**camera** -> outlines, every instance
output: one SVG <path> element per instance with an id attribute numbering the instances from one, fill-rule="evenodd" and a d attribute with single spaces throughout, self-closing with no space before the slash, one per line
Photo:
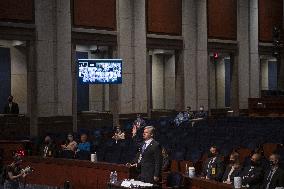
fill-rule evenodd
<path id="1" fill-rule="evenodd" d="M 34 170 L 32 167 L 28 166 L 26 167 L 20 171 L 25 174 L 29 174 L 33 172 Z"/>

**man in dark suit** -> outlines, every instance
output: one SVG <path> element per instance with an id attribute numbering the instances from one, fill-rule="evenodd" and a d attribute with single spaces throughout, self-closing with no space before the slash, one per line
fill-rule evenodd
<path id="1" fill-rule="evenodd" d="M 8 98 L 8 104 L 6 104 L 4 108 L 4 112 L 2 113 L 7 114 L 19 114 L 19 108 L 17 103 L 13 102 L 13 97 L 11 94 Z"/>
<path id="2" fill-rule="evenodd" d="M 267 171 L 264 178 L 263 189 L 274 189 L 277 187 L 284 187 L 284 171 L 279 167 L 279 163 L 280 157 L 278 154 L 272 154 L 269 159 L 270 165 L 271 167 L 269 171 Z"/>
<path id="3" fill-rule="evenodd" d="M 56 146 L 53 142 L 50 136 L 46 136 L 44 140 L 44 143 L 41 148 L 41 153 L 42 157 L 56 157 L 57 153 L 56 155 L 57 149 L 56 151 Z"/>
<path id="4" fill-rule="evenodd" d="M 223 174 L 224 171 L 223 158 L 219 155 L 218 150 L 216 146 L 212 146 L 210 149 L 210 152 L 208 156 L 209 157 L 205 162 L 203 166 L 203 170 L 201 175 L 205 178 L 211 180 L 221 181 Z"/>
<path id="5" fill-rule="evenodd" d="M 262 187 L 263 175 L 264 177 L 263 171 L 263 167 L 261 164 L 261 155 L 258 153 L 254 153 L 251 158 L 251 160 L 250 165 L 246 166 L 243 171 L 242 174 L 242 184 L 248 188 L 251 189 L 261 189 Z"/>
<path id="6" fill-rule="evenodd" d="M 230 156 L 230 162 L 228 166 L 226 168 L 222 179 L 223 183 L 230 184 L 232 184 L 234 181 L 234 177 L 239 177 L 241 175 L 241 171 L 242 167 L 241 168 L 240 162 L 239 153 L 235 152 L 232 152 Z"/>
<path id="7" fill-rule="evenodd" d="M 129 165 L 131 166 L 135 166 L 139 168 L 140 170 L 139 180 L 149 183 L 156 183 L 160 180 L 162 167 L 162 157 L 161 148 L 158 142 L 153 139 L 154 133 L 154 127 L 150 126 L 148 126 L 144 128 L 143 137 L 144 140 L 141 151 L 137 160 L 135 164 Z"/>

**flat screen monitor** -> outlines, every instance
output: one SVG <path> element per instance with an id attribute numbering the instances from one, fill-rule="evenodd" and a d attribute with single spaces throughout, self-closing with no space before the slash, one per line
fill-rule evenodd
<path id="1" fill-rule="evenodd" d="M 121 84 L 122 82 L 122 59 L 78 59 L 78 78 L 80 83 L 87 84 Z"/>

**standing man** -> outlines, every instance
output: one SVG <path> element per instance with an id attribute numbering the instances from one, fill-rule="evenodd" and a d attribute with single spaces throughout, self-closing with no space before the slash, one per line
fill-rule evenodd
<path id="1" fill-rule="evenodd" d="M 147 183 L 156 183 L 161 179 L 162 161 L 162 157 L 161 148 L 158 142 L 153 139 L 154 135 L 154 127 L 152 126 L 147 126 L 144 128 L 143 137 L 144 141 L 143 143 L 141 152 L 138 159 L 135 164 L 129 165 L 131 166 L 135 166 L 139 168 L 140 168 L 140 172 L 139 179 L 140 180 Z"/>
<path id="2" fill-rule="evenodd" d="M 8 104 L 6 104 L 4 108 L 4 112 L 2 113 L 7 114 L 19 114 L 19 108 L 17 103 L 13 102 L 13 96 L 11 95 L 9 95 L 8 100 Z"/>
<path id="3" fill-rule="evenodd" d="M 264 185 L 263 189 L 274 189 L 278 187 L 284 187 L 284 171 L 279 167 L 279 163 L 280 157 L 278 154 L 272 154 L 269 159 L 270 165 L 270 170 L 266 172 L 264 179 Z"/>

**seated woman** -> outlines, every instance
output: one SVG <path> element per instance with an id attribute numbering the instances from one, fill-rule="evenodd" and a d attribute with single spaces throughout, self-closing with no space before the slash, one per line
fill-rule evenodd
<path id="1" fill-rule="evenodd" d="M 61 145 L 61 147 L 63 151 L 63 157 L 68 158 L 73 158 L 72 155 L 73 157 L 77 148 L 77 143 L 74 139 L 73 135 L 72 134 L 68 134 L 68 135 L 67 139 L 66 144 Z"/>
<path id="2" fill-rule="evenodd" d="M 124 140 L 125 138 L 125 133 L 123 132 L 122 131 L 118 125 L 116 128 L 116 130 L 113 137 L 112 138 L 112 139 L 116 140 L 116 144 L 119 140 Z"/>
<path id="3" fill-rule="evenodd" d="M 226 168 L 225 172 L 222 179 L 223 183 L 230 184 L 232 184 L 234 180 L 234 177 L 237 177 L 241 175 L 241 168 L 242 170 L 240 163 L 239 154 L 236 152 L 232 152 L 230 156 L 230 163 Z"/>
<path id="4" fill-rule="evenodd" d="M 163 160 L 162 165 L 162 171 L 164 171 L 164 172 L 169 170 L 170 166 L 170 161 L 169 156 L 166 149 L 163 147 L 162 150 L 162 158 L 163 158 L 162 162 Z"/>

